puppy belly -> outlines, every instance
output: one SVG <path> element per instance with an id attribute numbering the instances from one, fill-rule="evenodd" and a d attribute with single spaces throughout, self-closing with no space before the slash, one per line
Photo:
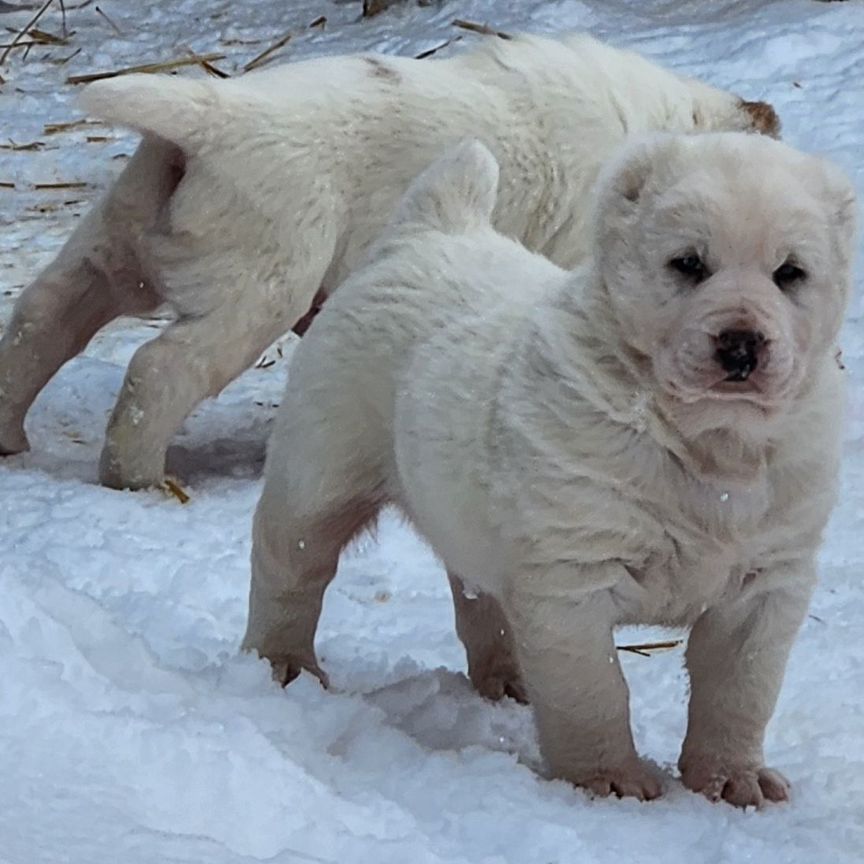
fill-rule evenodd
<path id="1" fill-rule="evenodd" d="M 503 574 L 508 562 L 504 544 L 492 537 L 482 509 L 475 509 L 473 517 L 466 515 L 465 503 L 450 497 L 425 496 L 415 492 L 404 497 L 401 508 L 419 533 L 428 543 L 450 572 L 457 573 L 469 589 L 491 594 L 500 598 Z"/>

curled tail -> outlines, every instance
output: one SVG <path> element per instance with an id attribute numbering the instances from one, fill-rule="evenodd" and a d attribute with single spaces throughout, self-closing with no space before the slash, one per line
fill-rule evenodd
<path id="1" fill-rule="evenodd" d="M 496 201 L 499 175 L 499 166 L 491 152 L 477 140 L 469 139 L 450 149 L 420 174 L 411 184 L 401 200 L 391 224 L 391 232 L 399 234 L 408 231 L 423 229 L 455 234 L 489 224 Z"/>
<path id="2" fill-rule="evenodd" d="M 204 80 L 182 79 L 171 76 L 151 74 L 131 74 L 92 83 L 84 90 L 80 101 L 86 111 L 104 120 L 158 136 L 181 147 L 186 153 L 198 149 L 207 138 L 219 105 L 226 97 L 214 82 Z"/>

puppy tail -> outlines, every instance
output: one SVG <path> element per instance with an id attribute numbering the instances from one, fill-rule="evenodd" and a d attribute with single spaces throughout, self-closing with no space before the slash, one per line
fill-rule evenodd
<path id="1" fill-rule="evenodd" d="M 184 151 L 195 151 L 203 143 L 208 127 L 212 126 L 214 114 L 221 96 L 209 81 L 174 78 L 166 75 L 142 74 L 131 74 L 92 83 L 83 92 L 80 101 L 86 111 L 104 120 L 158 136 L 181 147 Z"/>
<path id="2" fill-rule="evenodd" d="M 444 233 L 457 234 L 489 223 L 496 201 L 500 167 L 491 152 L 477 140 L 469 139 L 452 148 L 421 173 L 412 183 L 404 195 L 397 210 L 391 228 L 399 234 L 407 230 L 436 230 Z"/>

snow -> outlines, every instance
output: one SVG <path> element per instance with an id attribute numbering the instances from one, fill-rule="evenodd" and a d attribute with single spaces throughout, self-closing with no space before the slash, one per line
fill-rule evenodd
<path id="1" fill-rule="evenodd" d="M 342 864 L 557 864 L 607 862 L 858 862 L 864 848 L 864 608 L 860 574 L 864 563 L 864 344 L 859 290 L 842 340 L 850 390 L 842 496 L 822 556 L 822 582 L 793 654 L 767 744 L 769 759 L 795 782 L 793 802 L 757 813 L 709 803 L 683 790 L 673 770 L 684 728 L 686 686 L 680 649 L 650 657 L 622 656 L 632 689 L 633 722 L 640 750 L 666 773 L 666 797 L 655 803 L 592 799 L 565 784 L 540 779 L 530 710 L 511 703 L 487 704 L 468 687 L 443 572 L 423 544 L 394 516 L 345 560 L 327 599 L 318 645 L 334 687 L 327 693 L 306 676 L 283 692 L 270 681 L 267 665 L 237 652 L 245 621 L 251 512 L 257 497 L 264 442 L 284 378 L 293 338 L 267 353 L 274 365 L 251 370 L 189 419 L 170 456 L 193 499 L 186 505 L 157 493 L 117 493 L 94 484 L 103 428 L 131 352 L 163 323 L 159 317 L 114 323 L 43 392 L 28 420 L 33 452 L 0 461 L 0 863 L 7 864 L 137 862 L 338 862 Z M 229 56 L 217 64 L 232 72 L 289 29 L 296 35 L 282 53 L 285 59 L 371 48 L 414 55 L 455 35 L 452 18 L 486 21 L 502 30 L 583 29 L 779 108 L 788 142 L 835 158 L 864 190 L 864 9 L 858 0 L 830 4 L 808 0 L 601 0 L 503 3 L 481 0 L 395 8 L 373 20 L 359 21 L 359 1 L 104 0 L 100 6 L 119 32 L 93 6 L 67 2 L 69 45 L 11 53 L 0 89 L 1 143 L 45 142 L 39 150 L 0 149 L 0 197 L 0 320 L 6 320 L 14 297 L 54 252 L 135 141 L 116 130 L 92 125 L 47 135 L 43 126 L 79 117 L 67 75 L 221 49 Z M 32 183 L 86 180 L 84 189 L 36 191 Z M 0 5 L 0 27 L 21 28 L 33 11 L 7 14 Z M 42 30 L 60 31 L 57 3 L 40 21 Z M 329 19 L 324 30 L 307 26 L 322 13 Z"/>

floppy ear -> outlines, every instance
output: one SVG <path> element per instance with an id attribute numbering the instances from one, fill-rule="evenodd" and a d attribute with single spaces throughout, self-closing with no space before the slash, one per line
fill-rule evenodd
<path id="1" fill-rule="evenodd" d="M 601 223 L 610 216 L 617 216 L 625 219 L 634 212 L 659 167 L 658 156 L 664 151 L 671 151 L 678 145 L 674 135 L 656 135 L 642 136 L 623 146 L 609 161 L 599 175 L 595 188 L 595 221 Z"/>
<path id="2" fill-rule="evenodd" d="M 807 159 L 810 164 L 816 163 L 817 171 L 801 171 L 802 176 L 811 178 L 810 191 L 825 206 L 831 228 L 835 233 L 839 247 L 837 251 L 841 254 L 847 264 L 852 260 L 854 240 L 856 234 L 857 210 L 856 192 L 848 176 L 838 166 L 826 159 L 809 155 Z"/>
<path id="3" fill-rule="evenodd" d="M 647 149 L 635 154 L 630 154 L 629 158 L 622 164 L 618 166 L 618 171 L 612 176 L 612 190 L 627 201 L 633 203 L 637 203 L 648 180 L 651 172 L 652 164 L 649 153 Z"/>

